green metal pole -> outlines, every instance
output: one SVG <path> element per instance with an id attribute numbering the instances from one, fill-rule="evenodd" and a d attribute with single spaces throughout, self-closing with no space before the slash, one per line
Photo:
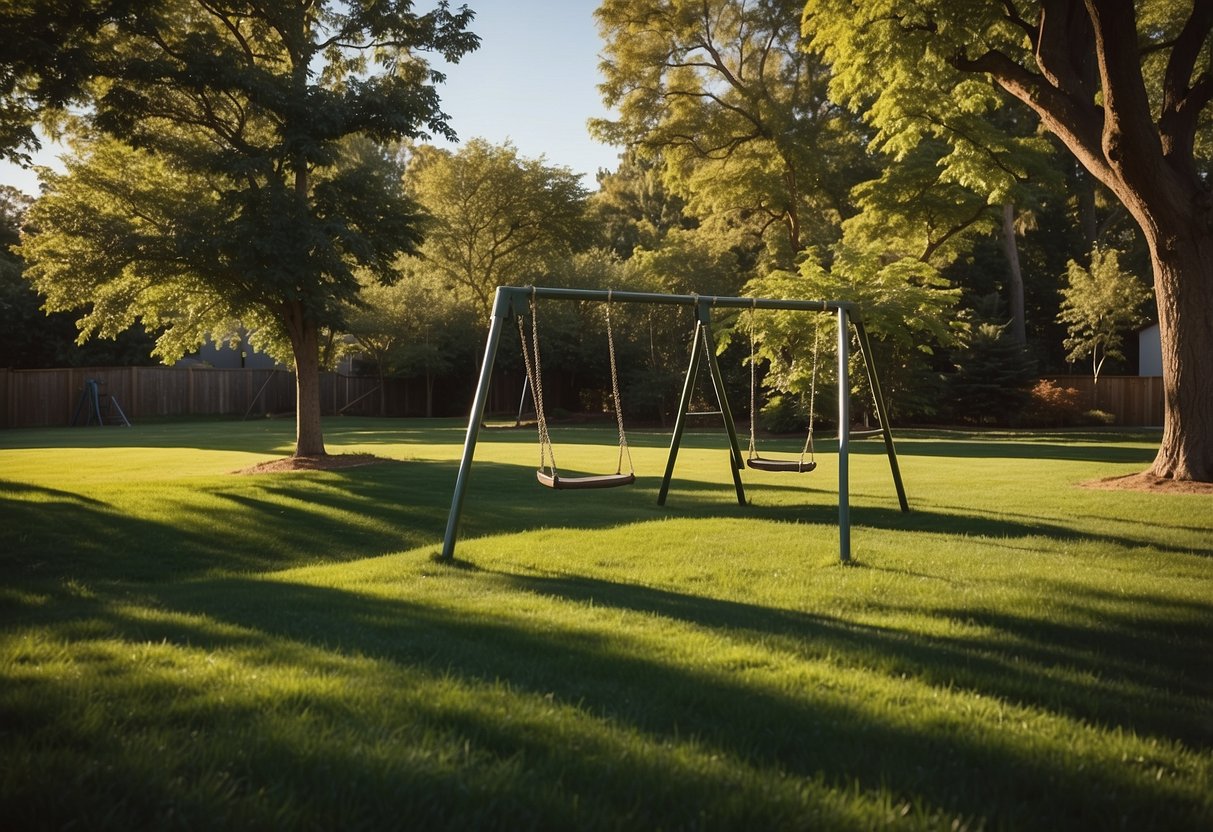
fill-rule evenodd
<path id="1" fill-rule="evenodd" d="M 496 293 L 480 376 L 470 414 L 464 446 L 448 518 L 440 560 L 449 561 L 453 559 L 456 538 L 479 429 L 484 415 L 493 367 L 500 340 L 503 323 L 510 311 L 512 293 L 499 287 Z"/>
<path id="2" fill-rule="evenodd" d="M 715 354 L 714 343 L 711 335 L 710 310 L 706 305 L 702 305 L 699 312 L 702 334 L 702 344 L 708 360 L 708 364 L 715 393 L 730 442 L 730 471 L 732 476 L 739 505 L 747 505 L 744 487 L 739 473 L 744 465 L 726 393 L 722 374 Z"/>
<path id="3" fill-rule="evenodd" d="M 839 307 L 838 312 L 838 456 L 839 521 L 839 549 L 841 562 L 845 564 L 850 561 L 849 457 L 849 434 L 850 416 L 849 409 L 850 385 L 848 373 L 848 356 L 849 342 L 848 317 L 846 308 Z"/>
<path id="4" fill-rule="evenodd" d="M 874 397 L 877 414 L 881 427 L 891 471 L 902 512 L 909 512 L 909 508 L 905 490 L 900 471 L 884 399 L 874 364 L 873 352 L 866 329 L 861 321 L 855 320 L 854 325 L 858 338 L 859 347 L 864 360 L 868 380 Z"/>
<path id="5" fill-rule="evenodd" d="M 698 370 L 702 322 L 697 319 L 692 344 L 690 362 L 684 384 L 670 446 L 670 450 L 657 501 L 658 505 L 665 505 L 676 458 L 685 426 L 686 414 L 689 407 Z"/>

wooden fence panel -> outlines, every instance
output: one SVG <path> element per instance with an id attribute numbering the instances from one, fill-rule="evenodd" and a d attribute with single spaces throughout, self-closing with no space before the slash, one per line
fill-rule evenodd
<path id="1" fill-rule="evenodd" d="M 107 397 L 115 399 L 129 419 L 187 416 L 262 416 L 294 412 L 296 392 L 294 374 L 283 370 L 150 367 L 102 368 L 33 370 L 0 370 L 0 427 L 70 426 L 88 379 L 97 380 L 103 406 Z M 321 407 L 323 415 L 381 415 L 381 402 L 378 378 L 327 373 L 321 375 Z M 425 386 L 422 380 L 387 379 L 382 392 L 385 416 L 424 415 Z M 453 411 L 449 405 L 438 412 L 461 412 L 467 405 L 462 401 Z M 81 423 L 87 422 L 87 413 L 81 413 Z"/>
<path id="2" fill-rule="evenodd" d="M 1058 376 L 1049 379 L 1059 386 L 1076 389 L 1082 394 L 1084 409 L 1097 409 L 1114 415 L 1116 425 L 1130 427 L 1155 427 L 1163 425 L 1163 381 L 1161 377 L 1115 376 L 1101 376 L 1097 386 L 1093 377 L 1081 376 Z"/>
<path id="3" fill-rule="evenodd" d="M 294 374 L 281 370 L 148 367 L 103 367 L 42 370 L 0 370 L 0 428 L 71 425 L 87 379 L 97 379 L 100 393 L 116 399 L 129 419 L 200 415 L 241 417 L 293 412 L 295 404 Z M 377 377 L 322 374 L 321 405 L 324 415 L 426 416 L 427 389 L 425 379 L 387 379 L 381 391 Z M 1063 376 L 1050 379 L 1060 386 L 1076 388 L 1084 395 L 1084 409 L 1099 409 L 1114 414 L 1118 426 L 1160 426 L 1163 420 L 1162 378 L 1117 376 L 1101 377 L 1097 391 L 1091 377 Z M 433 413 L 438 416 L 466 415 L 472 389 L 468 380 L 443 378 L 435 381 L 432 397 Z M 490 411 L 511 415 L 516 413 L 524 380 L 519 374 L 498 373 L 490 389 Z"/>

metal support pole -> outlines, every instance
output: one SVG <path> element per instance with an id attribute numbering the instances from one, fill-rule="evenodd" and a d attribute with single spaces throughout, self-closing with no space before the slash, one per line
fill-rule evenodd
<path id="1" fill-rule="evenodd" d="M 702 342 L 708 362 L 711 377 L 715 393 L 730 442 L 730 471 L 732 476 L 739 505 L 743 506 L 747 504 L 744 488 L 740 475 L 744 465 L 731 412 L 729 406 L 723 379 L 715 353 L 714 342 L 711 335 L 710 312 L 707 306 L 702 305 L 699 312 L 702 334 Z"/>
<path id="2" fill-rule="evenodd" d="M 524 377 L 524 382 L 520 399 L 519 407 L 516 419 L 515 427 L 521 426 L 522 422 L 522 418 L 527 397 L 528 392 L 530 388 L 530 381 L 529 377 Z"/>
<path id="3" fill-rule="evenodd" d="M 889 424 L 885 403 L 874 364 L 872 348 L 865 327 L 862 322 L 855 320 L 854 325 L 857 334 L 859 347 L 864 360 L 867 376 L 873 395 L 889 461 L 891 471 L 898 497 L 901 510 L 908 513 L 909 508 L 896 454 L 893 438 Z"/>
<path id="4" fill-rule="evenodd" d="M 498 348 L 504 320 L 508 316 L 511 305 L 509 293 L 497 288 L 479 381 L 472 406 L 462 455 L 444 538 L 441 560 L 449 561 L 453 558 L 456 537 L 466 491 L 468 478 L 480 427 L 484 415 L 494 362 Z"/>
<path id="5" fill-rule="evenodd" d="M 839 549 L 841 563 L 850 563 L 849 459 L 850 395 L 850 384 L 848 372 L 848 362 L 849 337 L 847 309 L 841 306 L 838 310 L 838 449 Z"/>
<path id="6" fill-rule="evenodd" d="M 657 501 L 658 505 L 665 504 L 676 459 L 685 425 L 687 412 L 693 392 L 694 384 L 698 372 L 702 322 L 697 319 L 693 337 L 690 361 L 682 393 L 670 446 L 670 450 Z"/>

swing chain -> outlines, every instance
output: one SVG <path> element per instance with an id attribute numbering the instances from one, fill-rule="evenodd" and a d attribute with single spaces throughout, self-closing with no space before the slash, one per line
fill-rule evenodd
<path id="1" fill-rule="evenodd" d="M 815 414 L 815 399 L 817 388 L 817 381 L 819 362 L 820 318 L 815 316 L 814 325 L 813 355 L 808 422 L 808 430 L 805 444 L 800 455 L 800 461 L 802 465 L 807 452 L 811 462 L 815 462 L 815 452 L 813 443 Z"/>
<path id="2" fill-rule="evenodd" d="M 612 290 L 608 290 L 608 297 L 605 315 L 606 319 L 612 388 L 612 393 L 619 437 L 619 455 L 616 474 L 622 473 L 622 467 L 624 456 L 628 459 L 629 470 L 634 472 L 634 466 L 632 462 L 625 432 L 616 361 L 616 353 L 611 320 L 611 298 Z"/>
<path id="3" fill-rule="evenodd" d="M 557 472 L 553 448 L 546 420 L 542 384 L 535 297 L 533 287 L 530 302 L 530 308 L 534 361 L 533 368 L 527 342 L 527 338 L 522 314 L 517 317 L 523 356 L 527 376 L 532 386 L 536 407 L 536 420 L 539 437 L 540 451 L 539 470 L 550 470 L 553 477 L 557 477 Z M 547 463 L 550 458 L 550 467 Z"/>

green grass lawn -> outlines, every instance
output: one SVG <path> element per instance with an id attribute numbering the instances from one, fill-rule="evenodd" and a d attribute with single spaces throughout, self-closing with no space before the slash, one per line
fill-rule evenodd
<path id="1" fill-rule="evenodd" d="M 289 422 L 168 424 L 119 428 L 0 432 L 0 828 L 208 828 L 212 827 L 702 829 L 1213 829 L 1213 497 L 1080 489 L 1078 482 L 1144 469 L 1157 438 L 1147 434 L 907 434 L 897 445 L 913 513 L 901 514 L 880 443 L 854 443 L 851 470 L 854 567 L 837 563 L 836 457 L 828 447 L 812 475 L 746 473 L 750 506 L 736 504 L 721 435 L 698 431 L 685 439 L 667 506 L 655 505 L 668 436 L 630 432 L 639 483 L 605 492 L 553 492 L 533 482 L 538 450 L 531 431 L 482 432 L 454 565 L 436 563 L 464 432 L 458 422 L 337 419 L 325 423 L 330 452 L 371 452 L 397 462 L 335 471 L 236 476 L 229 473 L 291 450 Z M 611 429 L 555 429 L 561 469 L 603 472 L 615 464 Z"/>

